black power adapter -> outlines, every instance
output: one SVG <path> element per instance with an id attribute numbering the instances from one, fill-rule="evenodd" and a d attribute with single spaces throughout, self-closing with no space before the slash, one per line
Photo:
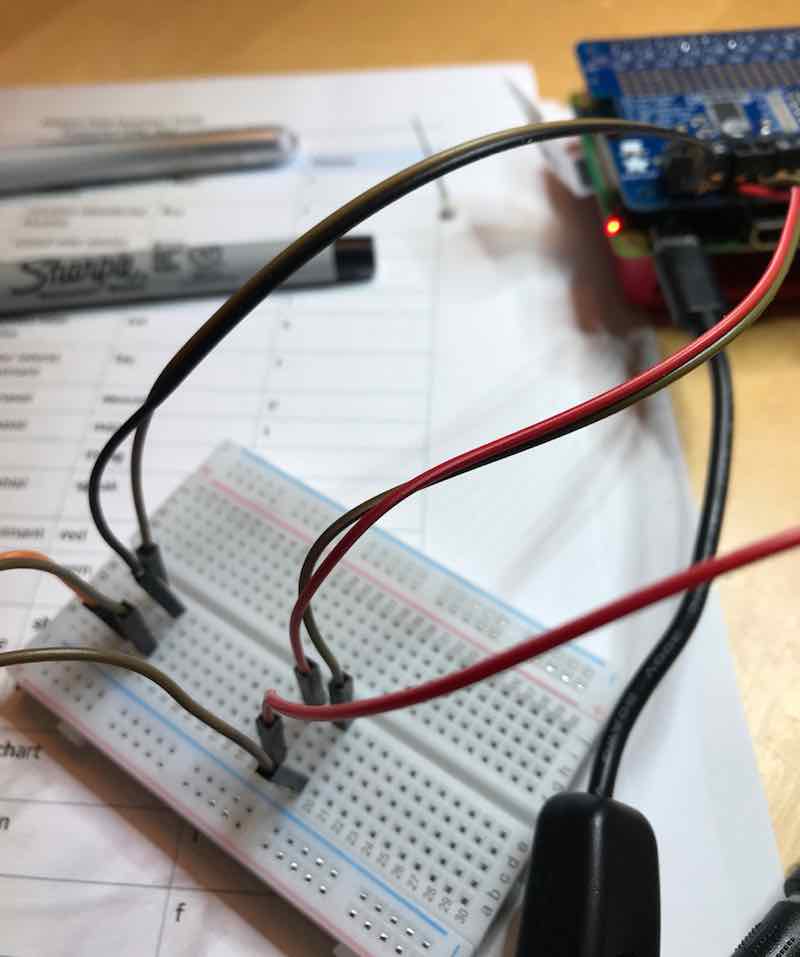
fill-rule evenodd
<path id="1" fill-rule="evenodd" d="M 518 957 L 659 957 L 660 937 L 660 902 L 658 856 L 655 834 L 645 817 L 633 808 L 611 799 L 576 792 L 557 795 L 544 804 L 537 823 L 517 947 Z"/>

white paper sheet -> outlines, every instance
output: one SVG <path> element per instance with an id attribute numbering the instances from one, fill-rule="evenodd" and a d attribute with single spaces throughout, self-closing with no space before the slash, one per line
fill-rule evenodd
<path id="1" fill-rule="evenodd" d="M 605 326 L 621 314 L 593 211 L 551 184 L 534 149 L 493 158 L 448 178 L 448 198 L 429 186 L 363 226 L 378 239 L 378 276 L 373 285 L 281 295 L 257 309 L 157 415 L 146 457 L 146 490 L 153 505 L 225 435 L 243 442 L 350 504 L 452 452 L 528 423 L 617 381 L 652 356 L 653 340 L 641 331 L 611 335 Z M 12 256 L 35 236 L 56 247 L 75 237 L 134 245 L 160 237 L 166 210 L 175 210 L 179 236 L 289 238 L 364 187 L 419 157 L 426 141 L 435 149 L 524 119 L 507 81 L 534 95 L 532 76 L 523 66 L 211 80 L 129 87 L 19 90 L 0 94 L 0 134 L 7 143 L 85 132 L 286 122 L 300 133 L 303 157 L 287 171 L 95 191 L 0 206 L 2 256 Z M 195 842 L 191 830 L 109 764 L 60 740 L 45 714 L 16 695 L 2 713 L 1 743 L 41 747 L 21 758 L 0 755 L 0 930 L 3 952 L 17 957 L 68 953 L 172 954 L 322 953 L 328 941 L 214 849 Z M 555 622 L 681 564 L 689 553 L 694 519 L 668 400 L 662 397 L 588 431 L 440 487 L 399 510 L 389 527 L 545 622 Z M 623 767 L 618 794 L 649 814 L 661 842 L 665 955 L 727 953 L 778 886 L 778 860 L 733 677 L 719 611 L 713 601 L 696 640 L 642 720 Z M 0 325 L 0 389 L 5 429 L 0 428 L 0 544 L 37 548 L 86 570 L 96 567 L 104 552 L 88 521 L 82 486 L 94 451 L 141 395 L 166 358 L 215 307 L 204 301 Z M 43 623 L 64 598 L 57 585 L 26 572 L 0 579 L 3 643 L 13 647 Z M 591 641 L 626 673 L 654 639 L 670 611 L 666 605 L 622 624 Z M 124 462 L 109 474 L 108 512 L 121 534 L 133 530 Z M 85 880 L 87 859 L 98 874 L 96 882 Z M 457 215 L 440 216 L 446 202 Z"/>

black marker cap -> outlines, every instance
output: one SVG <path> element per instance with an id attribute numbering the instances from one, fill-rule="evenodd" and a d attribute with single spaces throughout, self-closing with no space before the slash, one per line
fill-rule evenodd
<path id="1" fill-rule="evenodd" d="M 337 240 L 334 247 L 337 275 L 338 281 L 346 281 L 367 280 L 373 278 L 375 271 L 375 258 L 374 243 L 372 237 L 364 236 L 354 236 Z"/>

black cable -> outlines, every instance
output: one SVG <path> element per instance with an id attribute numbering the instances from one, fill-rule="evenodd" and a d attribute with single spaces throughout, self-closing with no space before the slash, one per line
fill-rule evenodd
<path id="1" fill-rule="evenodd" d="M 709 582 L 685 594 L 665 632 L 626 686 L 601 735 L 592 766 L 588 790 L 597 796 L 612 797 L 622 755 L 630 734 L 645 705 L 690 639 L 701 617 L 710 588 Z M 712 557 L 717 551 L 728 491 L 733 435 L 733 389 L 729 362 L 724 352 L 720 352 L 708 363 L 712 392 L 712 431 L 704 494 L 691 563 Z M 701 293 L 690 289 L 685 302 L 672 301 L 673 311 L 680 310 L 694 332 L 699 335 L 718 321 L 724 307 L 699 244 L 695 243 L 690 247 L 683 247 L 683 252 L 688 252 L 691 284 L 700 276 Z M 661 269 L 661 280 L 666 296 L 685 294 L 686 274 L 667 276 Z M 699 295 L 702 311 L 693 311 L 690 306 L 695 294 Z M 676 282 L 685 285 L 681 293 L 674 288 Z M 664 254 L 665 246 L 656 251 Z M 664 287 L 669 282 L 671 293 Z"/>
<path id="2" fill-rule="evenodd" d="M 153 545 L 152 533 L 144 497 L 142 459 L 150 419 L 148 417 L 136 430 L 131 450 L 130 465 L 130 474 L 131 488 L 135 512 L 140 532 L 141 544 L 147 548 Z"/>
<path id="3" fill-rule="evenodd" d="M 88 486 L 88 496 L 90 512 L 96 527 L 102 538 L 125 563 L 136 577 L 140 572 L 140 564 L 137 558 L 112 531 L 104 515 L 100 499 L 103 472 L 114 454 L 125 440 L 141 423 L 150 420 L 150 411 L 144 403 L 116 430 L 100 451 L 93 465 Z"/>
<path id="4" fill-rule="evenodd" d="M 424 159 L 367 190 L 321 221 L 292 243 L 250 279 L 221 306 L 180 349 L 161 372 L 142 406 L 112 435 L 100 453 L 91 472 L 88 491 L 91 514 L 102 537 L 136 574 L 139 567 L 137 559 L 114 534 L 104 516 L 100 500 L 102 475 L 111 457 L 130 434 L 147 423 L 151 415 L 233 328 L 294 272 L 344 234 L 377 212 L 416 189 L 466 165 L 516 147 L 573 135 L 638 133 L 658 136 L 691 144 L 700 151 L 707 152 L 709 148 L 700 141 L 679 131 L 621 119 L 583 118 L 573 120 L 531 124 L 491 134 L 456 146 Z M 140 467 L 143 438 L 139 442 L 137 462 Z M 139 477 L 136 489 L 142 489 Z"/>

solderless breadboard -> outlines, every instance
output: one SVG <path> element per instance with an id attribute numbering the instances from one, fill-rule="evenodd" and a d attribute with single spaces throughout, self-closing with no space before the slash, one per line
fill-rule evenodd
<path id="1" fill-rule="evenodd" d="M 546 797 L 570 784 L 613 698 L 613 678 L 602 662 L 572 645 L 453 696 L 395 714 L 357 721 L 344 732 L 328 725 L 288 722 L 289 764 L 310 777 L 303 793 L 294 796 L 257 776 L 251 757 L 181 710 L 162 690 L 137 674 L 86 664 L 51 664 L 18 672 L 24 687 L 229 852 L 358 954 L 465 957 L 476 949 L 524 868 L 536 813 Z M 123 566 L 112 560 L 96 580 L 105 592 L 138 604 L 160 644 L 150 659 L 210 708 L 251 735 L 266 686 L 296 697 L 287 637 L 287 619 L 297 591 L 297 571 L 310 541 L 342 509 L 247 451 L 226 443 L 166 501 L 153 518 L 156 535 L 167 557 L 171 582 L 187 603 L 187 612 L 175 622 L 145 598 Z M 537 630 L 534 623 L 383 532 L 367 534 L 323 587 L 314 606 L 360 697 L 398 688 L 462 667 Z M 54 620 L 34 644 L 77 644 L 131 651 L 80 604 L 71 603 Z"/>

